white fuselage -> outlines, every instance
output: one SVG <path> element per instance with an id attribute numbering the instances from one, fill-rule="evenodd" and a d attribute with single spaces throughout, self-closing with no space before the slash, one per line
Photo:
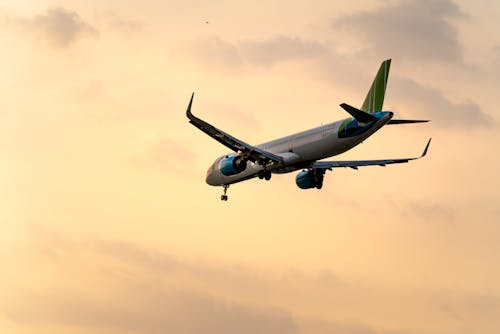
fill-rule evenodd
<path id="1" fill-rule="evenodd" d="M 342 120 L 311 129 L 291 135 L 267 142 L 257 146 L 262 149 L 282 157 L 285 165 L 278 168 L 266 167 L 274 173 L 285 173 L 308 167 L 312 162 L 340 154 L 354 147 L 362 142 L 387 123 L 393 116 L 393 112 L 376 112 L 372 114 L 377 117 L 377 121 L 364 124 L 358 122 L 352 118 Z M 223 158 L 235 155 L 238 153 L 231 153 L 220 157 L 211 165 L 207 172 L 206 182 L 210 185 L 215 186 L 227 185 L 255 177 L 265 168 L 260 164 L 248 161 L 247 165 L 245 170 L 235 175 L 227 176 L 222 174 L 220 170 L 220 162 Z"/>

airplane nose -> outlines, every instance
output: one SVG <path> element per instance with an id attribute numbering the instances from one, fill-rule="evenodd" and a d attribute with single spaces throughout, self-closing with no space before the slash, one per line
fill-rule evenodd
<path id="1" fill-rule="evenodd" d="M 206 183 L 209 185 L 213 185 L 214 181 L 213 183 L 213 177 L 211 172 L 209 170 L 206 175 Z"/>
<path id="2" fill-rule="evenodd" d="M 207 171 L 206 179 L 206 183 L 209 185 L 214 186 L 219 186 L 220 184 L 220 175 L 216 175 L 218 174 L 217 172 L 213 170 L 208 170 L 210 171 Z"/>

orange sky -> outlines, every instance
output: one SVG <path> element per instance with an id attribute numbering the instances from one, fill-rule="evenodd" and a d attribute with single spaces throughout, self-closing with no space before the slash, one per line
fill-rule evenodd
<path id="1" fill-rule="evenodd" d="M 498 102 L 500 64 L 499 5 L 491 1 L 352 1 L 348 4 L 329 1 L 255 1 L 248 4 L 231 1 L 37 1 L 3 1 L 0 5 L 0 91 L 0 264 L 0 333 L 21 333 L 378 333 L 498 333 L 500 329 L 500 222 Z M 385 104 L 399 118 L 431 118 L 431 124 L 387 127 L 339 159 L 366 159 L 417 156 L 430 136 L 433 141 L 427 158 L 405 165 L 328 172 L 322 191 L 297 189 L 294 174 L 274 176 L 271 183 L 255 180 L 231 186 L 227 204 L 218 200 L 222 190 L 204 184 L 205 170 L 226 149 L 187 123 L 184 113 L 191 91 L 196 91 L 192 112 L 244 140 L 253 144 L 346 117 L 338 105 L 343 102 L 360 105 L 382 59 L 393 58 Z"/>

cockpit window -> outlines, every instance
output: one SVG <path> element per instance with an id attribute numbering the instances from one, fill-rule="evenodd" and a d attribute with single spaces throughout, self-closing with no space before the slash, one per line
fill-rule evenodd
<path id="1" fill-rule="evenodd" d="M 223 156 L 224 157 L 219 157 L 209 168 L 209 172 L 211 172 L 217 170 L 217 169 L 219 165 L 220 160 L 225 157 Z"/>

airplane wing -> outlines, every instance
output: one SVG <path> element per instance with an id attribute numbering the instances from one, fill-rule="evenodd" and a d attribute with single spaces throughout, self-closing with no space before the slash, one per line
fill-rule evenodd
<path id="1" fill-rule="evenodd" d="M 191 113 L 191 109 L 194 93 L 193 93 L 190 100 L 186 113 L 190 123 L 217 141 L 251 161 L 263 164 L 275 163 L 280 166 L 283 162 L 283 158 L 272 153 L 248 144 L 243 141 L 236 138 L 225 132 L 198 118 Z"/>
<path id="2" fill-rule="evenodd" d="M 332 168 L 345 167 L 356 169 L 359 167 L 368 166 L 374 166 L 376 165 L 381 166 L 385 166 L 389 164 L 404 163 L 424 157 L 427 153 L 431 140 L 430 138 L 421 156 L 413 158 L 388 159 L 376 160 L 370 160 L 348 161 L 319 161 L 312 164 L 311 168 L 322 169 L 326 169 L 331 170 Z"/>

